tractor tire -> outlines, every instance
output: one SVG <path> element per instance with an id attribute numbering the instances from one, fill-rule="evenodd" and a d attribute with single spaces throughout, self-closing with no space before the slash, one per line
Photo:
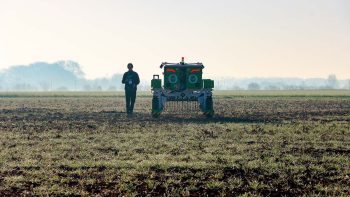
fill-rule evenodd
<path id="1" fill-rule="evenodd" d="M 207 111 L 203 114 L 208 118 L 212 118 L 214 114 L 213 105 L 213 100 L 211 96 L 209 97 L 207 97 L 206 102 L 206 110 L 204 111 Z"/>
<path id="2" fill-rule="evenodd" d="M 214 111 L 210 111 L 210 112 L 205 113 L 205 116 L 208 118 L 212 118 L 214 114 Z"/>
<path id="3" fill-rule="evenodd" d="M 159 108 L 159 99 L 157 97 L 153 97 L 152 100 L 152 117 L 154 118 L 158 118 L 160 116 L 160 112 L 161 110 Z"/>
<path id="4" fill-rule="evenodd" d="M 154 112 L 152 112 L 152 117 L 154 118 L 158 118 L 160 115 L 160 113 Z"/>

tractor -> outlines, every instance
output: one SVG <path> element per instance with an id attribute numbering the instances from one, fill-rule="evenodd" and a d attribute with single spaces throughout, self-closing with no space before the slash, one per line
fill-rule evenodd
<path id="1" fill-rule="evenodd" d="M 212 93 L 214 86 L 214 81 L 209 79 L 202 79 L 202 72 L 204 68 L 203 63 L 185 63 L 183 57 L 181 63 L 171 63 L 163 62 L 159 67 L 164 70 L 163 74 L 164 83 L 162 87 L 162 81 L 159 77 L 159 75 L 153 75 L 153 79 L 151 81 L 152 95 L 153 93 L 152 104 L 152 116 L 155 118 L 159 117 L 163 111 L 171 111 L 169 112 L 179 111 L 186 114 L 189 111 L 201 111 L 208 119 L 214 115 Z"/>

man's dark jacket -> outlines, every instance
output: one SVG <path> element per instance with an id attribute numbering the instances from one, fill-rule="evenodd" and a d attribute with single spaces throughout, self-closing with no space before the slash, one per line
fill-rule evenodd
<path id="1" fill-rule="evenodd" d="M 122 83 L 125 84 L 125 90 L 137 90 L 137 86 L 140 82 L 140 81 L 139 77 L 137 73 L 133 71 L 128 71 L 126 72 L 125 72 L 123 76 Z"/>

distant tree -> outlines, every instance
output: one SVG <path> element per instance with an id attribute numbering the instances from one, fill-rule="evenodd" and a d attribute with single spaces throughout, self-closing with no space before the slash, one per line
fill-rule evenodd
<path id="1" fill-rule="evenodd" d="M 255 83 L 250 83 L 248 86 L 248 90 L 260 90 L 260 88 L 259 84 Z"/>
<path id="2" fill-rule="evenodd" d="M 46 91 L 48 91 L 50 88 L 50 84 L 46 81 L 41 81 L 39 84 L 39 85 L 41 88 L 41 90 Z"/>
<path id="3" fill-rule="evenodd" d="M 118 90 L 124 90 L 124 84 L 120 83 L 119 86 Z"/>
<path id="4" fill-rule="evenodd" d="M 101 86 L 97 84 L 93 84 L 90 89 L 92 91 L 102 91 L 102 87 Z"/>
<path id="5" fill-rule="evenodd" d="M 215 89 L 217 90 L 221 90 L 221 81 L 219 80 L 218 79 L 215 83 Z"/>
<path id="6" fill-rule="evenodd" d="M 91 87 L 88 83 L 87 85 L 84 85 L 83 90 L 86 91 L 91 91 Z"/>
<path id="7" fill-rule="evenodd" d="M 348 89 L 350 89 L 350 78 L 348 81 Z"/>
<path id="8" fill-rule="evenodd" d="M 268 85 L 268 86 L 264 88 L 267 90 L 280 90 L 280 87 L 279 87 L 275 85 Z"/>
<path id="9" fill-rule="evenodd" d="M 60 91 L 65 92 L 63 91 L 68 91 L 68 88 L 64 86 L 57 88 L 56 91 Z"/>
<path id="10" fill-rule="evenodd" d="M 37 89 L 29 84 L 25 83 L 19 83 L 15 84 L 13 88 L 11 88 L 12 90 L 19 91 L 36 91 Z"/>
<path id="11" fill-rule="evenodd" d="M 328 87 L 334 89 L 335 87 L 336 89 L 338 85 L 338 81 L 336 75 L 332 74 L 333 75 L 329 75 L 327 79 L 327 85 Z"/>
<path id="12" fill-rule="evenodd" d="M 95 91 L 102 91 L 102 87 L 100 86 L 96 86 L 98 87 L 94 88 Z"/>
<path id="13" fill-rule="evenodd" d="M 109 86 L 107 90 L 110 91 L 117 91 L 117 87 L 115 86 L 110 86 L 110 88 Z"/>
<path id="14" fill-rule="evenodd" d="M 230 90 L 242 90 L 245 89 L 237 85 L 233 85 Z"/>

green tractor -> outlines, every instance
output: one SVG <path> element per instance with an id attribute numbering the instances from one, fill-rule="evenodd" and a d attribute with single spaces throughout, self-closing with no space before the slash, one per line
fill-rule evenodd
<path id="1" fill-rule="evenodd" d="M 214 113 L 213 104 L 212 91 L 214 87 L 214 81 L 209 79 L 202 79 L 202 72 L 204 68 L 203 63 L 185 63 L 183 57 L 181 63 L 171 63 L 163 62 L 159 68 L 164 69 L 164 83 L 162 87 L 162 82 L 158 75 L 153 75 L 153 78 L 151 82 L 151 86 L 153 95 L 152 104 L 152 116 L 156 118 L 164 111 L 177 111 L 186 112 L 190 110 L 192 111 L 196 111 L 200 110 L 206 117 L 212 117 Z"/>

